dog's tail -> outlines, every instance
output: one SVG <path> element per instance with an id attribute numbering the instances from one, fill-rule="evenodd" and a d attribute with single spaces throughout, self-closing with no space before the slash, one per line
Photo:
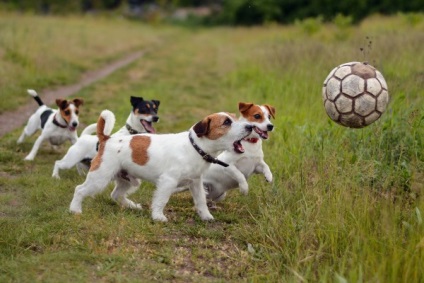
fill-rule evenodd
<path id="1" fill-rule="evenodd" d="M 45 105 L 44 104 L 42 100 L 41 100 L 36 91 L 32 89 L 28 89 L 27 91 L 29 95 L 33 97 L 35 99 L 39 106 Z"/>
<path id="2" fill-rule="evenodd" d="M 82 131 L 81 136 L 84 135 L 90 135 L 94 133 L 96 133 L 97 129 L 97 123 L 94 123 L 88 126 Z"/>
<path id="3" fill-rule="evenodd" d="M 111 111 L 107 110 L 103 110 L 101 113 L 97 123 L 97 134 L 100 143 L 104 143 L 107 139 L 109 139 L 115 124 L 115 117 L 113 113 Z"/>

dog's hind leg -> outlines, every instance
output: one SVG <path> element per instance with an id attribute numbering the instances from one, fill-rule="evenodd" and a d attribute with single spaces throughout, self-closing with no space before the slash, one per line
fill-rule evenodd
<path id="1" fill-rule="evenodd" d="M 39 119 L 36 115 L 32 115 L 29 119 L 27 124 L 24 128 L 21 135 L 17 141 L 18 144 L 22 143 L 26 137 L 31 136 L 39 129 L 39 124 L 41 123 L 38 123 L 37 119 Z"/>
<path id="2" fill-rule="evenodd" d="M 115 187 L 111 194 L 111 198 L 122 206 L 128 208 L 132 209 L 141 210 L 142 208 L 141 204 L 133 202 L 133 201 L 127 198 L 128 195 L 134 192 L 138 189 L 139 184 L 141 183 L 139 181 L 137 186 L 134 186 L 130 181 L 119 177 L 118 176 L 115 180 Z M 133 179 L 136 180 L 138 179 Z"/>
<path id="3" fill-rule="evenodd" d="M 93 196 L 103 191 L 108 184 L 111 178 L 107 178 L 99 169 L 91 172 L 87 176 L 86 181 L 82 185 L 78 185 L 75 189 L 74 195 L 72 201 L 70 205 L 70 211 L 73 213 L 78 214 L 82 213 L 82 201 L 88 196 Z"/>
<path id="4" fill-rule="evenodd" d="M 84 159 L 85 155 L 85 152 L 84 152 L 79 148 L 75 146 L 71 146 L 65 156 L 60 160 L 55 161 L 54 169 L 53 170 L 52 177 L 59 179 L 60 178 L 59 174 L 59 170 L 68 169 L 72 168 L 74 166 Z M 80 171 L 78 170 L 79 174 L 81 175 Z"/>
<path id="5" fill-rule="evenodd" d="M 199 179 L 193 180 L 192 181 L 192 185 L 191 183 L 190 189 L 197 212 L 201 219 L 205 221 L 213 220 L 214 219 L 212 215 L 210 213 L 207 205 L 206 196 L 205 190 L 204 190 L 202 178 Z"/>

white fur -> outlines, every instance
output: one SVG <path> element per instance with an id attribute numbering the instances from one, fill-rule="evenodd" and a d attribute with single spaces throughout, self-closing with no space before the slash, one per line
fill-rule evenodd
<path id="1" fill-rule="evenodd" d="M 177 187 L 186 186 L 190 189 L 198 215 L 203 220 L 212 220 L 213 218 L 208 209 L 202 179 L 202 173 L 210 166 L 194 148 L 189 140 L 189 132 L 190 132 L 196 144 L 206 152 L 214 157 L 224 150 L 232 150 L 234 141 L 242 139 L 252 132 L 252 127 L 248 122 L 236 121 L 229 115 L 225 113 L 219 113 L 208 117 L 215 119 L 224 116 L 232 121 L 227 133 L 216 139 L 212 140 L 204 136 L 198 137 L 193 127 L 187 132 L 172 134 L 145 134 L 130 136 L 111 137 L 106 141 L 104 150 L 99 168 L 89 172 L 84 183 L 76 187 L 73 199 L 70 205 L 70 212 L 77 213 L 82 213 L 82 202 L 86 196 L 92 196 L 102 191 L 111 180 L 126 171 L 129 175 L 149 181 L 157 185 L 152 202 L 152 218 L 157 221 L 168 221 L 163 212 L 164 208 L 172 194 L 178 191 Z M 138 136 L 148 136 L 151 142 L 147 150 L 148 161 L 143 166 L 133 163 L 132 158 L 132 149 L 130 145 L 131 140 Z M 134 203 L 126 198 L 127 193 L 130 188 L 128 182 L 118 183 L 111 195 L 118 199 L 123 200 L 123 204 L 129 207 L 133 207 Z M 105 114 L 106 118 L 111 116 Z"/>
<path id="2" fill-rule="evenodd" d="M 247 179 L 253 174 L 263 174 L 268 182 L 272 182 L 273 176 L 268 165 L 264 161 L 264 155 L 262 149 L 262 140 L 256 132 L 252 130 L 252 134 L 247 138 L 259 138 L 258 142 L 253 143 L 243 140 L 242 144 L 245 150 L 244 154 L 239 154 L 233 151 L 225 151 L 218 156 L 219 159 L 229 164 L 229 167 L 224 167 L 213 164 L 206 170 L 203 176 L 203 180 L 204 186 L 207 192 L 207 198 L 214 201 L 220 201 L 224 199 L 227 191 L 238 187 L 242 194 L 248 194 L 248 186 Z M 268 117 L 269 115 L 267 108 L 263 106 L 260 106 L 266 118 L 262 123 L 251 122 L 252 125 L 264 131 L 267 131 L 267 127 L 272 124 Z M 241 116 L 240 121 L 246 120 Z"/>
<path id="3" fill-rule="evenodd" d="M 46 110 L 49 110 L 50 108 L 45 105 L 42 105 L 37 109 L 35 113 L 31 115 L 22 133 L 17 142 L 18 144 L 22 143 L 27 136 L 31 136 L 38 130 L 42 130 L 40 135 L 35 142 L 31 151 L 25 158 L 25 160 L 33 160 L 37 153 L 40 146 L 44 140 L 48 140 L 53 146 L 61 144 L 68 140 L 73 144 L 77 141 L 77 134 L 76 130 L 71 131 L 68 127 L 64 128 L 59 127 L 53 124 L 54 116 L 60 125 L 67 125 L 67 123 L 60 114 L 60 111 L 51 109 L 53 111 L 53 114 L 49 116 L 43 129 L 41 127 L 41 122 L 40 118 L 42 113 Z M 78 125 L 78 116 L 75 112 L 76 108 L 72 103 L 70 106 L 71 113 L 71 117 L 70 124 Z M 33 90 L 27 90 L 28 94 L 33 97 L 37 97 L 37 93 Z"/>

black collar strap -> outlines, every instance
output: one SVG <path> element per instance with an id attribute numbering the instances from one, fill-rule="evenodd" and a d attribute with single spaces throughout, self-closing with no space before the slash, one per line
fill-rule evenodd
<path id="1" fill-rule="evenodd" d="M 56 119 L 56 115 L 55 113 L 53 120 L 53 124 L 54 124 L 59 127 L 63 128 L 67 128 L 67 125 L 61 125 Z"/>
<path id="2" fill-rule="evenodd" d="M 218 164 L 222 166 L 226 167 L 230 166 L 228 164 L 219 160 L 204 152 L 194 141 L 191 135 L 191 132 L 189 132 L 189 139 L 192 145 L 197 152 L 201 155 L 204 160 L 210 163 L 213 163 Z"/>
<path id="3" fill-rule="evenodd" d="M 139 134 L 142 133 L 135 130 L 127 123 L 126 122 L 126 126 L 125 124 L 127 130 L 128 130 L 131 135 Z"/>

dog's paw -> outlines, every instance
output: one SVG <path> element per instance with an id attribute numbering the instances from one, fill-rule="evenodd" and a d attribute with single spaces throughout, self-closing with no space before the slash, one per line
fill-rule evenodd
<path id="1" fill-rule="evenodd" d="M 60 179 L 60 177 L 58 173 L 54 173 L 53 172 L 52 177 L 56 179 Z"/>
<path id="2" fill-rule="evenodd" d="M 30 156 L 27 156 L 23 159 L 26 161 L 33 161 L 34 157 Z"/>
<path id="3" fill-rule="evenodd" d="M 272 183 L 273 179 L 273 176 L 271 172 L 270 172 L 266 174 L 265 175 L 266 181 L 270 183 Z"/>
<path id="4" fill-rule="evenodd" d="M 247 182 L 245 183 L 243 183 L 239 185 L 239 190 L 241 194 L 245 195 L 249 194 L 248 193 L 249 188 Z"/>
<path id="5" fill-rule="evenodd" d="M 152 214 L 152 218 L 154 221 L 161 222 L 167 222 L 168 220 L 166 216 L 162 214 Z"/>
<path id="6" fill-rule="evenodd" d="M 71 207 L 69 211 L 71 211 L 69 212 L 76 215 L 81 214 L 82 214 L 82 209 L 78 209 L 74 208 Z"/>
<path id="7" fill-rule="evenodd" d="M 214 219 L 214 218 L 210 213 L 209 211 L 198 211 L 198 214 L 203 221 L 213 221 Z"/>

